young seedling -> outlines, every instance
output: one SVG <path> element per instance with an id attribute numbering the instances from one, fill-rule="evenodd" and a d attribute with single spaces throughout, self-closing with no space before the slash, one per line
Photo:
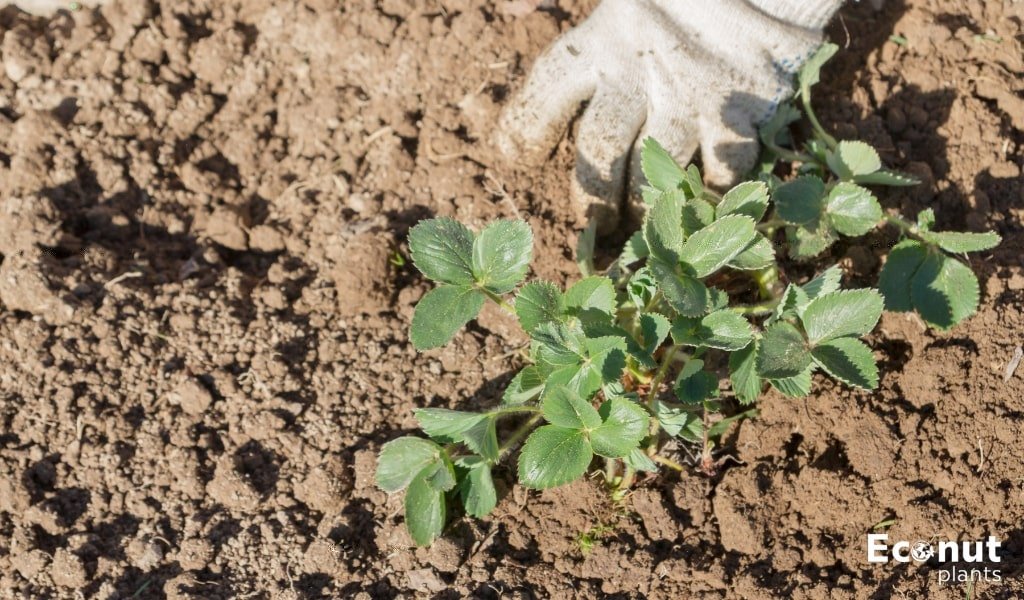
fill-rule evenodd
<path id="1" fill-rule="evenodd" d="M 715 457 L 716 442 L 733 422 L 756 413 L 749 407 L 722 419 L 722 388 L 744 408 L 753 404 L 768 386 L 792 398 L 810 394 L 814 372 L 822 372 L 850 386 L 870 390 L 878 386 L 879 371 L 871 349 L 861 338 L 873 330 L 883 310 L 917 310 L 933 327 L 948 329 L 976 311 L 979 287 L 972 271 L 952 254 L 987 250 L 999 243 L 999 235 L 933 231 L 934 213 L 924 210 L 914 222 L 884 211 L 866 185 L 909 185 L 914 180 L 882 168 L 878 155 L 867 143 L 834 140 L 821 126 L 810 107 L 810 89 L 835 46 L 827 45 L 802 69 L 798 97 L 816 134 L 798 149 L 786 147 L 787 128 L 801 113 L 788 104 L 761 131 L 770 167 L 781 159 L 796 165 L 798 176 L 783 182 L 764 169 L 760 180 L 744 182 L 721 195 L 705 187 L 697 167 L 681 168 L 655 140 L 645 140 L 641 165 L 649 184 L 642 192 L 649 206 L 642 228 L 630 238 L 618 259 L 600 275 L 593 267 L 593 228 L 581 235 L 577 260 L 584 277 L 564 291 L 547 281 L 524 282 L 532 255 L 532 232 L 523 221 L 500 220 L 476 234 L 450 218 L 429 219 L 415 226 L 408 235 L 412 260 L 422 273 L 439 284 L 416 305 L 410 340 L 419 351 L 444 345 L 491 300 L 514 315 L 530 338 L 529 361 L 512 379 L 498 407 L 482 413 L 433 408 L 418 409 L 415 416 L 428 439 L 406 436 L 385 444 L 378 459 L 377 484 L 389 493 L 405 490 L 406 524 L 416 544 L 427 545 L 443 531 L 449 506 L 459 502 L 469 516 L 484 517 L 498 502 L 491 471 L 518 447 L 518 481 L 535 490 L 566 484 L 584 475 L 596 456 L 605 459 L 605 478 L 615 497 L 623 497 L 638 473 L 684 468 L 660 452 L 673 437 L 698 446 L 695 468 L 711 476 L 725 459 Z M 895 226 L 905 238 L 891 250 L 877 289 L 842 289 L 838 266 L 823 268 L 809 281 L 782 286 L 787 262 L 775 254 L 778 242 L 791 260 L 810 261 L 843 236 L 858 236 L 883 225 Z"/>

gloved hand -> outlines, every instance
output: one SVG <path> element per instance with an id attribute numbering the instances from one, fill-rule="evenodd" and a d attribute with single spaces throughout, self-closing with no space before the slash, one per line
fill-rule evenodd
<path id="1" fill-rule="evenodd" d="M 753 167 L 759 152 L 756 129 L 792 91 L 792 75 L 821 42 L 823 28 L 843 0 L 604 0 L 582 24 L 564 34 L 537 60 L 522 90 L 514 97 L 501 116 L 497 142 L 506 155 L 528 161 L 543 158 L 561 136 L 566 124 L 583 101 L 590 100 L 578 126 L 576 170 L 571 193 L 581 219 L 594 218 L 603 234 L 617 227 L 626 179 L 634 191 L 643 180 L 638 153 L 643 139 L 652 135 L 683 165 L 700 146 L 705 179 L 713 186 L 727 186 Z M 634 198 L 630 207 L 642 211 Z"/>

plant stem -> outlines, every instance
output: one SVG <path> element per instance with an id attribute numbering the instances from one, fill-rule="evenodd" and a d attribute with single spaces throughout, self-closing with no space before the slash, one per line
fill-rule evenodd
<path id="1" fill-rule="evenodd" d="M 778 283 L 780 278 L 779 266 L 773 265 L 754 273 L 754 277 L 759 289 L 759 294 L 762 300 L 770 300 L 777 297 L 773 289 L 774 284 Z"/>
<path id="2" fill-rule="evenodd" d="M 829 149 L 834 150 L 837 146 L 837 142 L 835 138 L 827 132 L 818 120 L 811 106 L 809 95 L 803 95 L 802 100 L 805 114 L 819 138 L 825 142 Z"/>
<path id="3" fill-rule="evenodd" d="M 767 221 L 765 221 L 756 225 L 756 229 L 760 232 L 765 233 L 772 233 L 777 228 L 788 224 L 786 221 L 780 218 L 772 218 Z"/>
<path id="4" fill-rule="evenodd" d="M 659 455 L 655 454 L 650 458 L 656 462 L 677 471 L 681 472 L 684 470 L 683 466 L 676 462 L 670 459 L 663 457 Z"/>
<path id="5" fill-rule="evenodd" d="M 605 458 L 605 481 L 609 486 L 613 486 L 615 481 L 618 476 L 618 460 L 613 458 Z"/>
<path id="6" fill-rule="evenodd" d="M 653 410 L 655 401 L 657 397 L 659 390 L 661 384 L 667 375 L 670 368 L 673 362 L 675 355 L 680 348 L 674 345 L 666 350 L 662 357 L 662 361 L 655 375 L 651 381 L 651 386 L 647 400 L 647 405 Z"/>
<path id="7" fill-rule="evenodd" d="M 535 406 L 513 406 L 502 408 L 490 412 L 496 416 L 504 416 L 509 414 L 524 413 L 533 413 L 535 414 L 540 412 L 540 408 Z"/>
<path id="8" fill-rule="evenodd" d="M 612 497 L 617 500 L 621 500 L 624 496 L 624 491 L 629 489 L 635 480 L 636 471 L 631 467 L 625 466 L 623 475 L 616 486 Z"/>
<path id="9" fill-rule="evenodd" d="M 760 315 L 771 314 L 776 308 L 780 301 L 778 298 L 774 298 L 760 303 L 749 305 L 738 305 L 730 307 L 731 310 L 742 315 L 750 315 L 755 316 Z"/>
<path id="10" fill-rule="evenodd" d="M 480 287 L 478 289 L 484 293 L 489 299 L 493 301 L 501 308 L 513 316 L 517 316 L 514 307 L 508 303 L 498 295 L 484 288 Z"/>
<path id="11" fill-rule="evenodd" d="M 659 304 L 663 297 L 660 287 L 652 297 L 650 301 L 646 305 L 643 309 L 643 313 L 651 312 Z"/>
<path id="12" fill-rule="evenodd" d="M 789 162 L 796 162 L 803 163 L 814 162 L 814 159 L 811 155 L 795 151 L 773 144 L 768 147 L 769 149 L 782 159 Z"/>
<path id="13" fill-rule="evenodd" d="M 916 235 L 917 231 L 917 225 L 908 221 L 900 215 L 886 215 L 885 219 L 887 223 L 898 227 L 903 233 L 911 235 Z"/>
<path id="14" fill-rule="evenodd" d="M 541 418 L 542 415 L 538 413 L 514 431 L 510 437 L 499 447 L 499 462 L 511 450 L 517 445 L 519 441 L 529 433 Z"/>

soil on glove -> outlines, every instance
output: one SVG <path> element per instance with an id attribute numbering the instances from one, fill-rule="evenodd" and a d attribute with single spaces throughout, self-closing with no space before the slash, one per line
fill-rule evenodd
<path id="1" fill-rule="evenodd" d="M 948 334 L 930 331 L 914 316 L 888 313 L 870 340 L 883 369 L 880 390 L 862 393 L 817 377 L 811 398 L 763 397 L 760 415 L 728 433 L 714 478 L 693 469 L 643 479 L 624 503 L 612 504 L 596 478 L 537 494 L 515 486 L 512 468 L 497 471 L 503 497 L 494 515 L 479 521 L 458 518 L 431 549 L 415 549 L 402 525 L 402 499 L 374 487 L 375 454 L 384 442 L 415 430 L 413 408 L 492 406 L 519 365 L 515 324 L 489 311 L 446 348 L 417 355 L 407 334 L 414 304 L 429 287 L 407 261 L 406 232 L 419 218 L 448 214 L 477 227 L 497 217 L 525 217 L 537 235 L 533 273 L 561 284 L 577 278 L 572 257 L 578 226 L 567 203 L 573 150 L 571 133 L 537 170 L 507 165 L 487 145 L 499 111 L 545 45 L 584 16 L 595 2 L 530 2 L 382 0 L 122 0 L 103 8 L 34 19 L 7 7 L 0 15 L 0 597 L 175 598 L 579 598 L 908 598 L 1021 597 L 1024 560 L 1024 365 L 1007 378 L 1007 365 L 1024 339 L 1024 61 L 1021 49 L 1024 4 L 978 0 L 889 2 L 882 14 L 852 2 L 828 32 L 843 48 L 824 76 L 815 100 L 827 128 L 875 144 L 888 164 L 921 177 L 922 186 L 880 193 L 883 204 L 910 214 L 934 206 L 942 228 L 1000 231 L 1005 242 L 993 252 L 969 256 L 983 289 L 980 313 Z M 1002 582 L 940 587 L 935 563 L 868 564 L 865 535 L 874 530 L 898 539 L 1002 540 Z M 894 233 L 883 230 L 861 245 L 839 245 L 818 266 L 839 262 L 856 285 L 869 284 Z M 679 447 L 676 458 L 690 464 L 692 449 Z"/>

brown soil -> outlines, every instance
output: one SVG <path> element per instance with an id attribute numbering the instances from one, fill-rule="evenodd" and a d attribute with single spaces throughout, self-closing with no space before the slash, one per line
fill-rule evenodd
<path id="1" fill-rule="evenodd" d="M 877 145 L 888 163 L 925 179 L 917 189 L 883 193 L 883 203 L 910 213 L 934 205 L 941 225 L 1001 231 L 1006 242 L 990 255 L 971 256 L 984 291 L 980 315 L 946 335 L 929 331 L 913 316 L 887 315 L 872 342 L 884 370 L 878 393 L 857 393 L 819 378 L 809 399 L 763 398 L 760 418 L 745 422 L 724 441 L 735 459 L 711 480 L 694 471 L 644 480 L 625 503 L 612 505 L 595 479 L 539 494 L 514 486 L 512 471 L 499 472 L 507 492 L 492 518 L 457 521 L 433 548 L 414 550 L 401 522 L 401 501 L 373 487 L 374 455 L 382 443 L 415 428 L 412 410 L 419 405 L 473 407 L 493 404 L 516 367 L 510 351 L 520 341 L 499 314 L 487 314 L 445 349 L 418 355 L 406 340 L 413 305 L 429 286 L 407 266 L 391 263 L 412 223 L 428 215 L 453 215 L 476 226 L 498 216 L 524 215 L 537 232 L 535 274 L 561 282 L 572 279 L 576 227 L 566 202 L 572 151 L 571 135 L 544 168 L 527 173 L 504 166 L 485 144 L 501 105 L 542 48 L 595 3 L 560 1 L 557 8 L 513 18 L 490 0 L 169 1 L 123 0 L 98 11 L 81 11 L 45 20 L 0 10 L 0 305 L 0 597 L 195 598 L 422 597 L 964 598 L 964 587 L 938 587 L 935 568 L 865 562 L 865 534 L 885 520 L 892 539 L 1000 537 L 1004 584 L 975 586 L 974 598 L 1024 595 L 1024 460 L 1019 441 L 1024 418 L 1024 368 L 1004 383 L 1004 369 L 1024 335 L 1024 112 L 1021 91 L 1024 4 L 978 0 L 892 2 L 877 16 L 864 3 L 848 6 L 829 34 L 844 47 L 816 100 L 829 127 Z M 832 252 L 854 281 L 867 284 L 879 251 L 848 245 Z M 880 233 L 872 241 L 879 249 L 892 239 Z"/>

